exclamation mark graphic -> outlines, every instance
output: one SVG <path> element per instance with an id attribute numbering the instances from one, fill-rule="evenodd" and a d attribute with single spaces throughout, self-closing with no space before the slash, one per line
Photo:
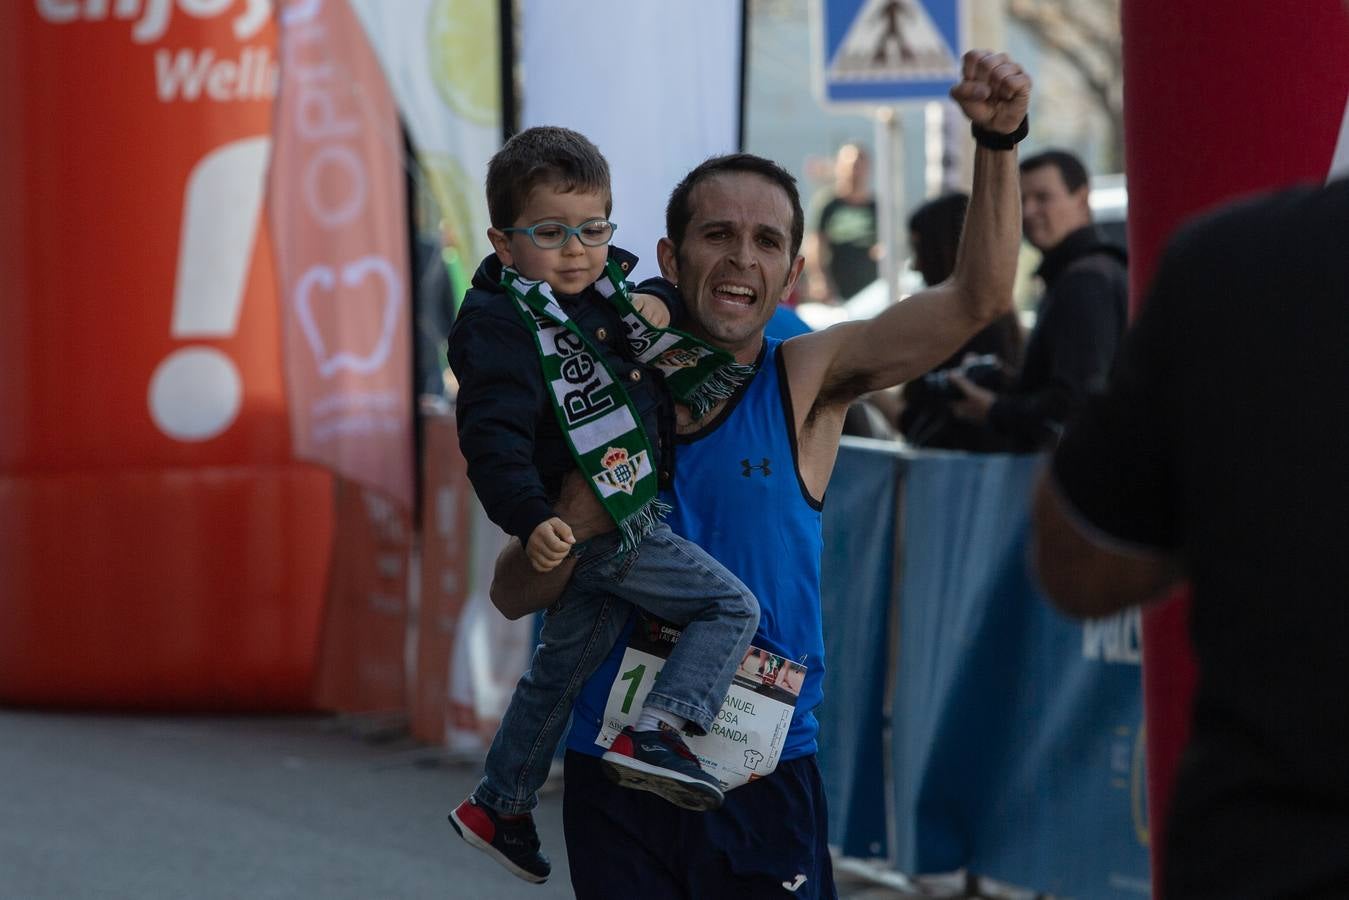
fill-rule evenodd
<path id="1" fill-rule="evenodd" d="M 171 332 L 175 339 L 231 337 L 236 332 L 261 211 L 270 138 L 262 136 L 232 142 L 208 154 L 192 170 L 185 193 Z M 167 437 L 186 442 L 205 441 L 223 432 L 233 423 L 241 407 L 243 386 L 236 363 L 214 347 L 196 346 L 175 350 L 159 364 L 150 382 L 148 400 L 150 413 L 157 426 Z"/>

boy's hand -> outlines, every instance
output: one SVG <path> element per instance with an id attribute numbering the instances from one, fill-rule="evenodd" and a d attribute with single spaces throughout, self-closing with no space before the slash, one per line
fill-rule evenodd
<path id="1" fill-rule="evenodd" d="M 664 302 L 654 295 L 642 293 L 633 293 L 631 297 L 631 302 L 638 313 L 652 325 L 661 328 L 669 327 L 670 322 L 670 313 Z"/>
<path id="2" fill-rule="evenodd" d="M 553 517 L 539 524 L 530 535 L 526 548 L 526 553 L 534 569 L 539 572 L 547 572 L 557 567 L 568 555 L 575 540 L 572 530 L 561 518 Z"/>

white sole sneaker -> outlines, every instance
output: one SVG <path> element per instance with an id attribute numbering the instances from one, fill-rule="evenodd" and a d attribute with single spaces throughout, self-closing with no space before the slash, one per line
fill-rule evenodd
<path id="1" fill-rule="evenodd" d="M 686 777 L 666 769 L 653 766 L 623 754 L 608 751 L 601 757 L 603 771 L 609 780 L 623 787 L 650 792 L 681 808 L 701 812 L 715 810 L 724 803 L 724 794 L 720 788 L 706 782 Z"/>
<path id="2" fill-rule="evenodd" d="M 508 871 L 518 877 L 530 883 L 539 884 L 546 882 L 548 875 L 540 876 L 523 869 L 482 838 L 458 817 L 458 808 L 450 813 L 449 817 L 452 827 L 461 838 L 471 846 L 482 851 L 497 862 Z"/>

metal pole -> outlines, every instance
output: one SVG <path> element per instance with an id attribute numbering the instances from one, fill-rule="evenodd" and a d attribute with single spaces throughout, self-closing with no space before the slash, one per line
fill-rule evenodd
<path id="1" fill-rule="evenodd" d="M 876 115 L 874 176 L 876 187 L 878 222 L 878 242 L 881 248 L 879 270 L 881 277 L 887 285 L 890 304 L 898 300 L 898 278 L 900 270 L 899 224 L 904 200 L 902 124 L 894 106 L 879 109 Z"/>

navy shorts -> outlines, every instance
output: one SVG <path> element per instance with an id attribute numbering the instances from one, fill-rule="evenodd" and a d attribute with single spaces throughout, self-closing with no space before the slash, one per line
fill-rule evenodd
<path id="1" fill-rule="evenodd" d="M 771 898 L 802 898 L 834 900 L 837 896 L 827 842 L 827 809 L 819 771 L 814 755 L 781 762 L 772 775 L 728 792 L 722 809 L 705 813 L 682 810 L 653 794 L 616 786 L 602 774 L 599 758 L 568 750 L 564 770 L 564 825 L 572 884 L 578 900 L 605 900 L 618 896 L 654 900 L 697 900 Z"/>

